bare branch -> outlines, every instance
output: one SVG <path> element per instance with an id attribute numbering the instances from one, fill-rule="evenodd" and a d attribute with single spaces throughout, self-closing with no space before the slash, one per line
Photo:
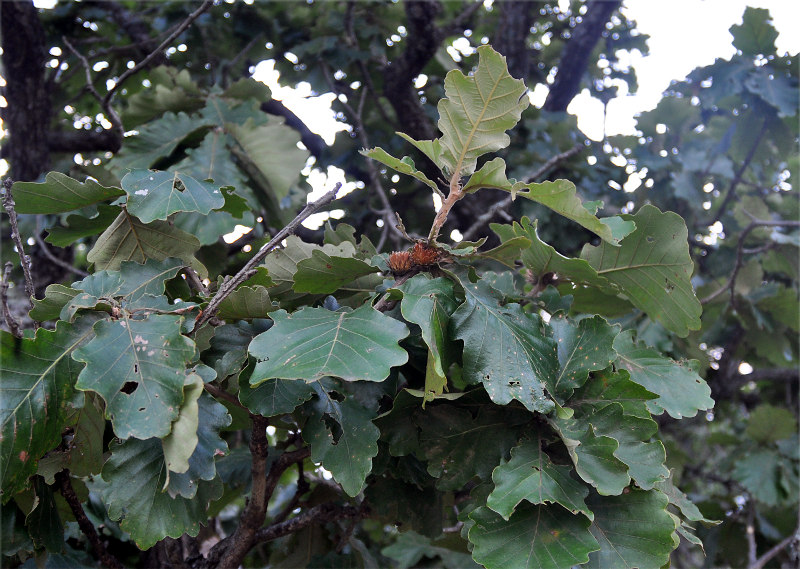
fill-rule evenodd
<path id="1" fill-rule="evenodd" d="M 190 267 L 184 267 L 183 271 L 189 284 L 198 292 L 202 295 L 207 297 L 209 295 L 209 291 L 205 285 L 204 285 L 196 271 Z"/>
<path id="2" fill-rule="evenodd" d="M 706 304 L 712 301 L 729 289 L 731 297 L 731 302 L 733 302 L 735 291 L 735 284 L 738 273 L 743 265 L 744 243 L 750 232 L 759 227 L 800 227 L 800 221 L 778 221 L 753 219 L 749 225 L 740 233 L 738 241 L 736 261 L 732 272 L 726 284 L 713 293 L 701 300 L 701 304 Z"/>
<path id="3" fill-rule="evenodd" d="M 223 399 L 242 409 L 249 411 L 246 406 L 241 403 L 236 396 L 220 388 L 209 383 L 204 383 L 204 389 L 217 399 Z"/>
<path id="4" fill-rule="evenodd" d="M 107 551 L 94 526 L 88 518 L 77 495 L 72 487 L 68 470 L 63 470 L 55 475 L 60 491 L 70 508 L 81 530 L 88 539 L 103 565 L 111 569 L 123 569 L 123 564 L 114 556 Z"/>
<path id="5" fill-rule="evenodd" d="M 8 305 L 8 290 L 10 283 L 10 276 L 13 269 L 13 265 L 10 261 L 5 263 L 2 279 L 2 283 L 0 283 L 0 307 L 2 310 L 3 317 L 11 333 L 18 338 L 22 338 L 23 335 L 19 324 L 13 316 Z"/>
<path id="6" fill-rule="evenodd" d="M 347 505 L 337 505 L 328 503 L 315 506 L 303 512 L 297 516 L 289 520 L 271 525 L 256 532 L 256 542 L 270 541 L 298 531 L 311 525 L 346 519 L 356 520 L 368 517 L 369 509 L 363 504 L 359 507 Z"/>
<path id="7" fill-rule="evenodd" d="M 25 288 L 29 303 L 30 309 L 33 309 L 34 287 L 31 271 L 31 262 L 30 257 L 25 254 L 22 240 L 20 235 L 15 208 L 15 203 L 12 194 L 13 179 L 7 178 L 3 182 L 4 192 L 3 201 L 3 205 L 10 218 L 11 233 L 12 239 L 17 249 L 23 271 L 25 282 Z M 34 328 L 38 329 L 39 323 L 34 320 Z"/>
<path id="8" fill-rule="evenodd" d="M 309 216 L 334 200 L 338 191 L 341 187 L 341 183 L 337 183 L 335 187 L 316 201 L 308 204 L 292 221 L 279 231 L 275 235 L 270 241 L 259 250 L 237 274 L 223 283 L 195 323 L 195 331 L 215 315 L 222 301 L 230 295 L 238 286 L 256 273 L 256 266 L 273 250 L 280 245 L 283 240 L 294 232 Z"/>
<path id="9" fill-rule="evenodd" d="M 117 80 L 113 88 L 107 93 L 103 99 L 103 105 L 109 105 L 116 93 L 127 79 L 148 65 L 151 61 L 188 28 L 192 23 L 212 6 L 214 0 L 204 0 L 203 4 L 193 12 L 181 23 L 175 27 L 175 28 L 160 45 L 132 68 L 125 71 Z"/>

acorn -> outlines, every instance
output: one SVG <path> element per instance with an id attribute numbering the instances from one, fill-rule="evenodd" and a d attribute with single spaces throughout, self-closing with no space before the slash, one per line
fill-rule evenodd
<path id="1" fill-rule="evenodd" d="M 390 254 L 388 261 L 389 267 L 393 275 L 397 276 L 402 275 L 408 272 L 412 269 L 412 262 L 410 253 L 406 251 L 395 251 Z"/>
<path id="2" fill-rule="evenodd" d="M 438 249 L 429 246 L 418 241 L 414 246 L 410 253 L 410 257 L 411 261 L 414 266 L 427 267 L 438 264 L 440 257 L 440 253 Z"/>

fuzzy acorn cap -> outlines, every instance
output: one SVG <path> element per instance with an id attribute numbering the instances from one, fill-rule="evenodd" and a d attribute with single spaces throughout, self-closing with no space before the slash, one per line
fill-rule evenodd
<path id="1" fill-rule="evenodd" d="M 411 261 L 414 265 L 421 266 L 429 266 L 437 264 L 440 259 L 440 253 L 438 249 L 430 247 L 422 243 L 416 242 L 410 254 Z"/>
<path id="2" fill-rule="evenodd" d="M 389 257 L 388 262 L 389 268 L 394 275 L 401 275 L 410 271 L 412 267 L 411 254 L 406 251 L 401 251 L 399 252 L 392 252 Z"/>

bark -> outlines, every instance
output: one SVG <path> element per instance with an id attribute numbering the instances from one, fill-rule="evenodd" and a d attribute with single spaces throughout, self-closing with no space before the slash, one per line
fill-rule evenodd
<path id="1" fill-rule="evenodd" d="M 2 1 L 0 5 L 0 29 L 2 33 L 3 62 L 6 85 L 3 90 L 7 105 L 2 111 L 2 118 L 9 135 L 7 146 L 8 158 L 10 165 L 10 176 L 16 181 L 33 181 L 49 166 L 48 133 L 52 110 L 52 104 L 45 78 L 45 64 L 48 56 L 45 32 L 32 1 L 12 2 Z"/>
<path id="2" fill-rule="evenodd" d="M 527 44 L 527 38 L 539 7 L 538 3 L 522 0 L 514 0 L 499 3 L 500 12 L 497 31 L 493 48 L 506 57 L 509 73 L 516 78 L 527 79 L 530 73 L 533 54 Z"/>
<path id="3" fill-rule="evenodd" d="M 544 105 L 542 109 L 553 112 L 563 112 L 580 89 L 582 79 L 587 69 L 593 51 L 605 28 L 605 24 L 622 3 L 618 0 L 592 0 L 582 21 L 574 30 L 571 38 L 567 43 L 561 56 L 557 74 Z"/>

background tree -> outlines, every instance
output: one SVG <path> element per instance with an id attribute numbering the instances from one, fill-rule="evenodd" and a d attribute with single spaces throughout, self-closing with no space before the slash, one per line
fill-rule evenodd
<path id="1" fill-rule="evenodd" d="M 573 298 L 568 310 L 575 314 L 600 314 L 674 360 L 699 359 L 697 372 L 710 383 L 714 410 L 676 422 L 703 409 L 700 395 L 687 412 L 656 413 L 672 480 L 701 508 L 693 506 L 669 483 L 672 512 L 696 527 L 706 551 L 688 545 L 698 540 L 683 524 L 678 530 L 686 538 L 671 558 L 675 567 L 791 565 L 796 546 L 798 488 L 797 56 L 778 56 L 767 11 L 748 8 L 742 25 L 732 28 L 737 56 L 696 71 L 672 87 L 657 108 L 638 119 L 639 137 L 614 137 L 591 145 L 564 109 L 581 88 L 606 101 L 615 95 L 614 78 L 636 87 L 635 74 L 618 66 L 617 51 L 646 50 L 646 40 L 619 11 L 619 2 L 573 2 L 566 13 L 551 3 L 499 2 L 491 10 L 476 2 L 340 2 L 290 6 L 280 3 L 158 3 L 139 10 L 138 2 L 63 2 L 51 10 L 36 10 L 29 2 L 1 2 L 5 108 L 3 157 L 9 161 L 13 181 L 40 181 L 49 169 L 81 181 L 90 176 L 98 182 L 70 186 L 64 178 L 49 177 L 45 190 L 64 185 L 94 197 L 62 209 L 44 205 L 42 186 L 15 186 L 19 233 L 33 240 L 31 284 L 39 298 L 31 315 L 36 320 L 72 320 L 82 309 L 115 310 L 88 286 L 65 285 L 92 273 L 129 282 L 152 278 L 174 300 L 205 302 L 217 291 L 241 287 L 219 306 L 212 335 L 193 336 L 217 382 L 203 376 L 205 367 L 187 375 L 181 414 L 188 400 L 209 426 L 203 443 L 222 454 L 210 471 L 170 488 L 166 499 L 210 503 L 214 523 L 196 539 L 141 539 L 142 529 L 120 524 L 121 482 L 148 451 L 105 425 L 109 410 L 98 395 L 87 395 L 81 411 L 62 419 L 64 441 L 43 440 L 31 485 L 13 480 L 14 500 L 3 507 L 4 555 L 21 563 L 33 551 L 48 550 L 54 563 L 67 558 L 85 562 L 86 550 L 106 564 L 202 566 L 199 549 L 228 534 L 212 560 L 234 550 L 252 565 L 300 566 L 400 565 L 464 566 L 466 542 L 456 539 L 466 520 L 445 513 L 451 501 L 468 514 L 485 486 L 471 483 L 437 492 L 424 475 L 425 465 L 386 449 L 411 436 L 376 420 L 383 435 L 364 502 L 341 500 L 358 483 L 340 475 L 332 459 L 311 458 L 333 471 L 338 485 L 310 462 L 315 437 L 348 435 L 343 419 L 360 396 L 412 425 L 421 420 L 396 393 L 349 391 L 346 385 L 323 385 L 323 393 L 288 392 L 271 396 L 296 403 L 294 408 L 262 408 L 238 388 L 253 371 L 245 348 L 272 321 L 260 318 L 272 309 L 271 297 L 287 310 L 322 302 L 327 292 L 298 291 L 297 266 L 281 277 L 280 266 L 267 264 L 270 274 L 237 272 L 287 223 L 308 243 L 322 243 L 323 231 L 303 230 L 291 224 L 310 188 L 298 175 L 309 159 L 313 167 L 343 169 L 363 189 L 339 199 L 346 221 L 365 239 L 328 228 L 321 255 L 352 241 L 352 254 L 365 263 L 374 253 L 407 248 L 394 211 L 402 212 L 404 231 L 413 237 L 427 237 L 434 215 L 430 189 L 418 177 L 396 176 L 357 151 L 379 146 L 395 157 L 410 154 L 419 173 L 436 183 L 444 174 L 426 154 L 395 135 L 395 130 L 417 140 L 437 139 L 437 113 L 434 104 L 445 96 L 444 75 L 453 68 L 467 72 L 479 63 L 475 47 L 489 43 L 506 56 L 509 70 L 530 88 L 546 82 L 550 90 L 542 109 L 528 108 L 499 156 L 505 160 L 508 177 L 528 183 L 567 177 L 587 202 L 605 201 L 605 213 L 629 215 L 648 203 L 681 214 L 689 228 L 694 284 L 704 308 L 700 328 L 681 335 L 631 298 L 576 285 L 570 269 L 526 270 L 515 285 L 530 298 Z M 484 249 L 533 235 L 510 235 L 489 223 L 526 217 L 539 220 L 535 236 L 567 256 L 577 256 L 586 242 L 602 246 L 596 234 L 526 198 L 512 201 L 504 189 L 489 187 L 461 201 L 447 216 L 442 242 L 455 230 L 468 240 L 488 236 Z M 307 81 L 316 93 L 335 92 L 334 108 L 348 128 L 330 147 L 262 86 L 247 79 L 258 61 L 272 56 L 285 81 Z M 204 190 L 191 184 L 212 178 L 217 187 L 234 187 L 206 204 L 169 210 L 134 203 L 144 179 L 120 180 L 148 168 L 185 174 L 167 177 L 176 198 Z M 170 279 L 144 276 L 126 260 L 161 262 Z M 336 310 L 341 302 L 356 307 L 365 297 L 341 292 L 336 285 L 325 307 Z M 219 238 L 241 224 L 256 228 L 233 245 Z M 123 218 L 119 206 L 107 202 L 127 195 L 139 218 Z M 425 343 L 406 346 L 425 378 Z M 112 295 L 124 310 L 142 301 L 133 291 Z M 402 521 L 416 533 L 383 531 L 385 522 Z M 4 285 L 25 280 L 21 269 L 5 270 Z M 518 294 L 498 276 L 495 283 L 508 302 Z M 244 274 L 243 282 L 215 283 L 215 275 Z M 297 243 L 280 257 L 285 265 L 306 246 Z M 71 302 L 71 290 L 93 295 L 86 304 Z M 145 426 L 130 425 L 128 435 L 147 440 Z M 383 469 L 405 469 L 399 483 L 382 474 Z M 295 428 L 314 417 L 329 429 Z M 4 408 L 3 435 L 18 415 Z M 141 244 L 130 246 L 125 235 L 145 231 Z M 4 262 L 17 260 L 12 247 L 3 247 Z M 143 554 L 128 542 L 156 544 Z M 498 268 L 485 258 L 475 262 L 480 269 Z M 170 258 L 158 253 L 166 233 Z M 520 449 L 499 458 L 513 461 L 524 455 Z M 283 416 L 308 399 L 292 421 Z M 57 521 L 76 519 L 82 533 Z M 10 312 L 28 311 L 24 296 Z M 396 503 L 381 503 L 380 496 L 400 495 Z M 434 508 L 413 509 L 409 504 L 432 503 Z M 184 514 L 196 525 L 197 512 Z"/>

